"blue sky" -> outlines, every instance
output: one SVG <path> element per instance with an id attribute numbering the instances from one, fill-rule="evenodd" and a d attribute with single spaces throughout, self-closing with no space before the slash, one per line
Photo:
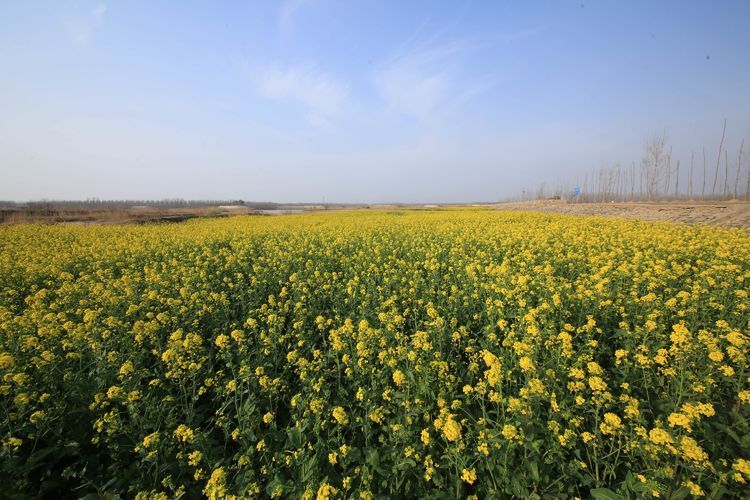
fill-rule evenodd
<path id="1" fill-rule="evenodd" d="M 540 183 L 571 180 L 601 166 L 638 161 L 648 136 L 665 129 L 676 158 L 689 161 L 691 151 L 717 152 L 723 120 L 728 119 L 727 145 L 732 155 L 743 138 L 750 142 L 750 2 L 588 2 L 480 2 L 290 0 L 279 2 L 63 2 L 0 2 L 0 199 L 164 198 L 272 200 L 286 202 L 466 202 L 498 200 Z"/>

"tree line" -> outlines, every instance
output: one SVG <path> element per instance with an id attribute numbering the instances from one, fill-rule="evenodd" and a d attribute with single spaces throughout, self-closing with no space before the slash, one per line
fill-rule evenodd
<path id="1" fill-rule="evenodd" d="M 737 151 L 731 155 L 725 146 L 726 124 L 725 119 L 717 155 L 713 157 L 708 157 L 705 146 L 698 152 L 691 152 L 689 163 L 676 158 L 664 132 L 652 136 L 646 141 L 642 157 L 627 166 L 616 164 L 599 168 L 578 178 L 573 182 L 559 182 L 550 187 L 544 182 L 535 191 L 525 188 L 515 199 L 523 201 L 543 199 L 565 199 L 572 202 L 605 202 L 695 200 L 703 201 L 750 200 L 750 157 L 743 139 Z"/>

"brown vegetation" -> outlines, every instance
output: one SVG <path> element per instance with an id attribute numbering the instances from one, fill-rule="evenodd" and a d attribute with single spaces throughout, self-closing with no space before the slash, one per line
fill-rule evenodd
<path id="1" fill-rule="evenodd" d="M 253 209 L 242 207 L 203 207 L 165 208 L 143 207 L 119 208 L 88 208 L 82 207 L 72 208 L 31 206 L 33 207 L 14 208 L 10 207 L 0 208 L 0 224 L 37 223 L 105 224 L 136 224 L 158 222 L 179 222 L 198 217 L 224 217 L 232 215 L 246 215 L 256 213 Z"/>
<path id="2" fill-rule="evenodd" d="M 534 201 L 499 203 L 490 205 L 495 208 L 505 210 L 529 210 L 545 212 L 580 215 L 611 216 L 649 220 L 657 220 L 687 223 L 698 223 L 750 229 L 750 202 L 735 200 L 720 202 L 677 201 L 652 203 L 640 202 L 586 203 L 571 203 L 561 200 L 538 200 Z"/>

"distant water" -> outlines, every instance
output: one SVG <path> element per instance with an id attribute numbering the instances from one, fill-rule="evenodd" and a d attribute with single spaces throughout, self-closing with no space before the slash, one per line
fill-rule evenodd
<path id="1" fill-rule="evenodd" d="M 256 211 L 264 215 L 279 215 L 296 214 L 305 212 L 301 209 L 270 209 L 266 210 L 262 210 Z"/>

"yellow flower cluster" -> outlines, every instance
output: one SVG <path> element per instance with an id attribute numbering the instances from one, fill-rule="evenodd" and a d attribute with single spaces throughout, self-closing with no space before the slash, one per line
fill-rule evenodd
<path id="1" fill-rule="evenodd" d="M 346 425 L 348 422 L 348 417 L 343 407 L 338 406 L 332 410 L 332 415 L 338 424 L 342 425 Z"/>
<path id="2" fill-rule="evenodd" d="M 0 226 L 0 472 L 10 495 L 49 496 L 48 484 L 65 485 L 77 494 L 162 499 L 202 494 L 209 498 L 412 498 L 444 496 L 490 498 L 547 496 L 551 498 L 712 495 L 745 496 L 750 478 L 750 446 L 743 434 L 750 419 L 750 234 L 740 230 L 467 208 L 446 210 L 337 211 L 274 217 L 238 217 L 141 226 Z"/>

